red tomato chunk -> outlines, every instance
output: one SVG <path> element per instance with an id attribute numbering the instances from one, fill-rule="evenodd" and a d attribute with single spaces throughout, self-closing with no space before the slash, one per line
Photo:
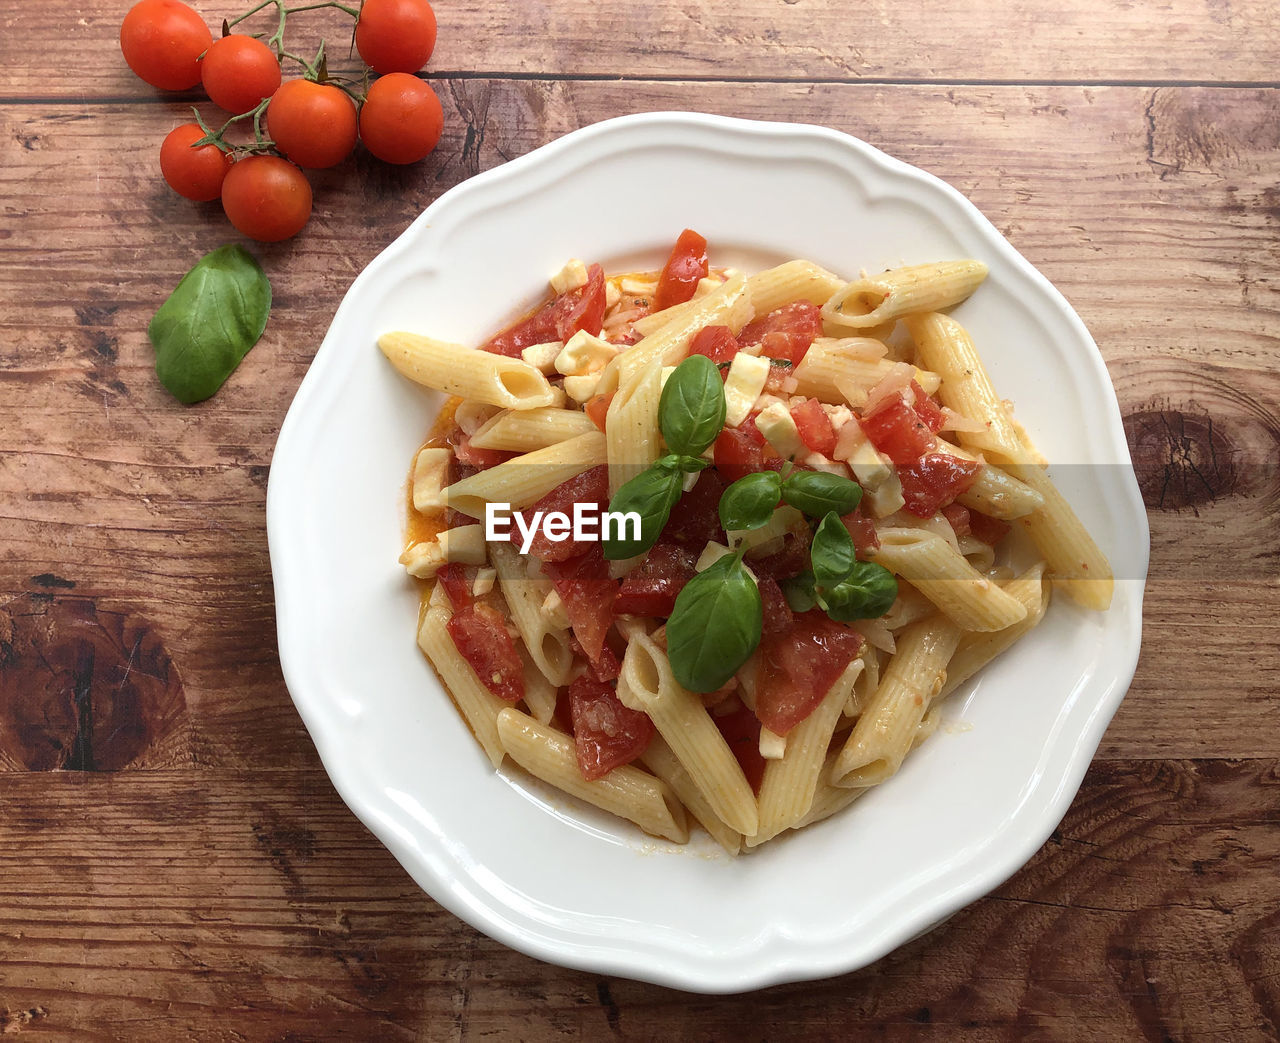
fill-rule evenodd
<path id="1" fill-rule="evenodd" d="M 670 616 L 679 593 L 695 573 L 694 566 L 698 554 L 692 548 L 671 543 L 658 543 L 648 553 L 644 561 L 627 575 L 622 582 L 614 607 L 615 613 L 660 617 Z"/>
<path id="2" fill-rule="evenodd" d="M 770 358 L 789 360 L 794 366 L 801 362 L 815 338 L 821 336 L 823 332 L 820 310 L 810 302 L 798 301 L 786 305 L 748 324 L 737 337 L 742 347 L 761 345 L 761 354 Z"/>
<path id="3" fill-rule="evenodd" d="M 460 654 L 472 668 L 483 685 L 498 698 L 514 703 L 523 698 L 525 690 L 522 661 L 502 616 L 486 604 L 477 603 L 455 612 L 445 626 Z"/>
<path id="4" fill-rule="evenodd" d="M 970 513 L 967 508 L 957 503 L 952 503 L 943 507 L 941 512 L 951 526 L 956 537 L 960 538 L 970 533 Z"/>
<path id="5" fill-rule="evenodd" d="M 935 435 L 921 420 L 915 410 L 908 406 L 900 398 L 894 398 L 870 416 L 861 418 L 860 423 L 868 438 L 879 451 L 885 453 L 896 466 L 901 467 L 912 463 L 935 445 Z"/>
<path id="6" fill-rule="evenodd" d="M 536 512 L 560 512 L 572 519 L 575 505 L 582 502 L 590 517 L 595 518 L 595 533 L 599 535 L 598 513 L 608 506 L 608 468 L 604 464 L 589 469 L 559 485 L 522 513 L 530 523 Z M 565 561 L 579 557 L 599 545 L 597 541 L 577 541 L 570 536 L 560 541 L 551 540 L 540 524 L 530 543 L 530 554 L 545 562 Z"/>
<path id="7" fill-rule="evenodd" d="M 831 620 L 818 610 L 795 616 L 792 628 L 763 637 L 760 647 L 760 674 L 757 689 L 756 713 L 763 725 L 778 734 L 784 735 L 809 716 L 847 666 L 860 652 L 864 640 L 856 631 Z"/>
<path id="8" fill-rule="evenodd" d="M 713 716 L 713 720 L 737 760 L 753 790 L 759 792 L 765 768 L 765 762 L 759 751 L 760 721 L 753 712 L 744 706 L 735 712 L 720 716 Z"/>
<path id="9" fill-rule="evenodd" d="M 702 328 L 690 341 L 689 354 L 702 354 L 718 365 L 722 363 L 731 363 L 740 348 L 729 327 L 721 325 L 714 325 Z M 727 375 L 727 371 L 722 369 L 721 374 L 723 380 Z"/>
<path id="10" fill-rule="evenodd" d="M 584 675 L 573 682 L 567 690 L 578 765 L 583 776 L 589 780 L 599 779 L 618 766 L 628 764 L 644 753 L 654 733 L 654 728 L 648 714 L 625 707 L 618 698 L 613 686 Z"/>
<path id="11" fill-rule="evenodd" d="M 602 663 L 605 638 L 614 620 L 613 606 L 618 592 L 618 582 L 610 579 L 601 544 L 593 543 L 589 552 L 573 559 L 547 563 L 544 567 L 563 603 L 573 631 L 588 658 L 593 664 Z"/>
<path id="12" fill-rule="evenodd" d="M 817 399 L 810 398 L 805 400 L 801 405 L 792 407 L 790 412 L 801 440 L 809 449 L 830 458 L 835 450 L 837 437 L 829 416 Z"/>
<path id="13" fill-rule="evenodd" d="M 908 465 L 899 467 L 897 472 L 902 488 L 905 510 L 919 517 L 926 518 L 931 517 L 969 488 L 981 467 L 980 463 L 940 453 L 927 453 Z"/>
<path id="14" fill-rule="evenodd" d="M 708 274 L 707 242 L 701 235 L 690 229 L 684 229 L 678 238 L 660 275 L 653 303 L 653 310 L 658 311 L 690 300 L 694 295 L 698 282 Z"/>
<path id="15" fill-rule="evenodd" d="M 700 553 L 709 540 L 723 540 L 724 534 L 719 521 L 718 504 L 727 484 L 711 468 L 703 471 L 692 489 L 683 495 L 673 508 L 669 520 L 660 537 L 661 543 L 675 543 Z"/>
<path id="16" fill-rule="evenodd" d="M 471 436 L 464 434 L 459 429 L 456 433 L 457 440 L 454 446 L 455 457 L 460 464 L 473 468 L 478 471 L 487 469 L 514 457 L 514 453 L 497 450 L 485 449 L 476 447 L 471 444 Z"/>
<path id="17" fill-rule="evenodd" d="M 476 570 L 474 566 L 467 566 L 456 562 L 445 565 L 437 574 L 437 581 L 442 585 L 454 611 L 459 611 L 473 603 L 472 589 Z"/>
<path id="18" fill-rule="evenodd" d="M 588 281 L 584 286 L 566 292 L 524 319 L 500 333 L 484 345 L 484 350 L 509 357 L 519 357 L 523 349 L 535 344 L 555 341 L 564 342 L 581 329 L 595 336 L 600 333 L 606 306 L 604 273 L 600 265 L 594 264 L 588 268 Z"/>
<path id="19" fill-rule="evenodd" d="M 855 511 L 842 517 L 842 521 L 852 537 L 858 558 L 865 560 L 870 557 L 880 544 L 873 520 L 862 514 L 860 505 Z"/>
<path id="20" fill-rule="evenodd" d="M 749 474 L 768 469 L 776 470 L 781 468 L 783 461 L 766 441 L 756 426 L 754 416 L 750 416 L 736 428 L 726 427 L 720 432 L 713 446 L 713 457 L 715 468 L 727 482 L 733 482 Z"/>
<path id="21" fill-rule="evenodd" d="M 995 546 L 1009 533 L 1011 526 L 1005 521 L 991 517 L 976 511 L 970 511 L 970 530 L 973 536 L 991 546 Z"/>
<path id="22" fill-rule="evenodd" d="M 763 612 L 762 633 L 767 634 L 781 633 L 790 630 L 794 621 L 794 615 L 777 581 L 769 576 L 758 576 L 758 588 L 761 596 Z"/>
<path id="23" fill-rule="evenodd" d="M 916 381 L 912 379 L 910 386 L 914 399 L 914 408 L 920 420 L 935 434 L 942 429 L 945 419 L 941 410 L 933 400 L 927 395 Z"/>
<path id="24" fill-rule="evenodd" d="M 588 400 L 585 405 L 584 410 L 595 426 L 603 433 L 606 429 L 606 423 L 608 410 L 615 393 L 611 392 L 607 394 L 597 395 Z"/>

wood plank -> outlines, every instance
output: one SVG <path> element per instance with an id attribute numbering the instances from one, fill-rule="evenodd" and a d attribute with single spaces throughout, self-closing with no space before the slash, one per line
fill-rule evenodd
<path id="1" fill-rule="evenodd" d="M 696 997 L 652 986 L 552 968 L 486 939 L 431 903 L 338 801 L 321 772 L 192 769 L 103 775 L 27 773 L 0 776 L 0 968 L 0 1027 L 66 1034 L 108 1032 L 143 1041 L 219 1031 L 238 1039 L 320 1038 L 469 1039 L 518 1031 L 522 1038 L 621 1035 L 717 1037 L 750 1026 L 750 1038 L 821 1038 L 835 1031 L 904 1033 L 921 1025 L 1023 1038 L 1029 1034 L 1180 1038 L 1209 1031 L 1230 1038 L 1265 1038 L 1280 1029 L 1280 898 L 1271 885 L 1280 849 L 1280 774 L 1274 761 L 1167 762 L 1095 764 L 1065 821 L 1029 865 L 989 897 L 869 968 L 827 981 L 784 986 L 743 997 Z"/>
<path id="2" fill-rule="evenodd" d="M 620 111 L 694 107 L 773 120 L 804 114 L 858 134 L 958 185 L 1071 298 L 1097 337 L 1118 388 L 1150 499 L 1155 554 L 1140 675 L 1101 748 L 1106 757 L 1280 755 L 1280 729 L 1257 726 L 1277 715 L 1274 667 L 1280 529 L 1274 519 L 1280 383 L 1276 370 L 1280 202 L 1274 183 L 1280 90 L 854 87 L 455 80 L 446 85 L 447 131 L 438 153 L 420 169 L 391 170 L 364 157 L 317 177 L 317 216 L 299 241 L 257 249 L 273 278 L 277 304 L 266 336 L 215 400 L 188 410 L 175 405 L 155 383 L 144 325 L 177 278 L 202 252 L 232 237 L 215 206 L 190 206 L 160 184 L 151 151 L 122 152 L 114 135 L 123 124 L 153 144 L 182 116 L 181 105 L 116 105 L 89 119 L 79 106 L 40 105 L 0 107 L 4 135 L 25 143 L 0 172 L 7 208 L 0 230 L 9 264 L 0 271 L 0 514 L 6 530 L 0 596 L 23 619 L 29 599 L 83 600 L 143 622 L 182 676 L 186 712 L 156 765 L 188 762 L 285 767 L 317 763 L 278 676 L 263 522 L 264 485 L 276 430 L 342 292 L 356 272 L 439 192 L 565 131 Z M 1168 683 L 1170 662 L 1179 663 L 1179 685 Z"/>
<path id="3" fill-rule="evenodd" d="M 438 6 L 439 38 L 431 74 L 632 77 L 923 82 L 1275 82 L 1274 43 L 1280 36 L 1280 12 L 1270 0 L 1165 0 L 1160 5 L 1065 0 L 1049 9 L 1034 0 L 996 0 L 984 4 L 923 0 L 910 4 L 849 4 L 834 0 L 746 0 L 730 5 L 707 0 L 660 0 L 647 4 L 493 4 L 472 0 Z M 151 90 L 132 77 L 119 55 L 117 39 L 123 7 L 90 10 L 63 0 L 37 5 L 0 1 L 0 26 L 21 26 L 21 33 L 0 33 L 0 96 L 74 99 L 147 96 Z M 298 15 L 293 50 L 310 54 L 326 32 L 335 58 L 342 56 L 350 31 L 342 16 Z M 211 25 L 249 5 L 218 5 L 197 3 Z"/>

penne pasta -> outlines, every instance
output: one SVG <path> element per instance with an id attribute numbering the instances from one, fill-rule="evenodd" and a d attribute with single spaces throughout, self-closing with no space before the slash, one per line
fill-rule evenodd
<path id="1" fill-rule="evenodd" d="M 875 327 L 905 316 L 948 308 L 968 298 L 987 276 L 987 266 L 975 259 L 912 266 L 894 269 L 850 282 L 835 292 L 823 307 L 823 319 L 836 325 L 856 329 Z"/>
<path id="2" fill-rule="evenodd" d="M 486 506 L 491 503 L 507 503 L 517 509 L 530 505 L 564 482 L 589 468 L 606 462 L 605 436 L 597 431 L 591 431 L 498 464 L 454 483 L 444 490 L 447 503 L 451 508 L 478 518 L 484 517 Z"/>
<path id="3" fill-rule="evenodd" d="M 476 448 L 523 453 L 557 444 L 574 437 L 596 431 L 596 426 L 585 413 L 556 407 L 542 407 L 528 410 L 514 410 L 497 413 L 476 430 L 469 443 Z"/>
<path id="4" fill-rule="evenodd" d="M 543 374 L 526 362 L 406 332 L 392 332 L 379 337 L 378 344 L 384 355 L 401 374 L 418 383 L 469 400 L 510 409 L 529 409 L 554 405 L 557 401 L 557 394 Z"/>

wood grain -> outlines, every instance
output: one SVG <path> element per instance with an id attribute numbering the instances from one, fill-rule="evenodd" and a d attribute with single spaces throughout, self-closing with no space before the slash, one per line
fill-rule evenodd
<path id="1" fill-rule="evenodd" d="M 158 143 L 197 97 L 153 93 L 124 68 L 115 39 L 124 6 L 0 3 L 0 374 L 0 1033 L 73 1039 L 874 1038 L 1267 1039 L 1280 1035 L 1280 623 L 1280 187 L 1280 92 L 1274 62 L 1280 10 L 1271 0 L 847 3 L 819 0 L 479 4 L 439 4 L 440 42 L 430 71 L 446 109 L 445 139 L 424 165 L 394 171 L 363 156 L 313 177 L 317 212 L 296 242 L 255 249 L 272 277 L 276 303 L 268 333 L 211 403 L 179 408 L 156 384 L 144 326 L 179 276 L 205 251 L 233 238 L 217 207 L 178 200 L 155 173 Z M 1153 556 L 1138 674 L 1065 821 L 1027 867 L 997 891 L 863 972 L 739 997 L 707 998 L 546 966 L 486 939 L 433 904 L 338 800 L 280 679 L 264 525 L 265 486 L 278 425 L 343 292 L 372 257 L 445 189 L 579 126 L 624 112 L 685 109 L 837 126 L 950 180 L 1072 301 L 1099 343 L 1116 387 L 1151 522 Z M 299 22 L 305 33 L 341 25 L 323 13 Z"/>
<path id="2" fill-rule="evenodd" d="M 1066 1 L 1049 6 L 1029 0 L 918 0 L 910 5 L 882 0 L 857 5 L 834 0 L 744 0 L 730 5 L 710 0 L 661 0 L 641 5 L 612 0 L 590 4 L 528 2 L 497 5 L 477 0 L 438 5 L 439 37 L 428 71 L 433 75 L 634 78 L 859 82 L 863 81 L 975 83 L 1002 82 L 1275 83 L 1274 46 L 1280 35 L 1280 13 L 1270 0 L 1165 0 L 1161 3 Z M 40 5 L 0 0 L 0 25 L 22 31 L 0 33 L 0 98 L 53 98 L 134 97 L 145 92 L 120 60 L 116 41 L 124 4 L 84 9 L 61 0 Z M 343 16 L 301 15 L 294 22 L 298 53 L 310 53 L 326 31 L 331 45 L 350 37 Z M 196 2 L 211 27 L 251 5 Z M 341 57 L 346 47 L 331 46 L 331 55 Z"/>
<path id="3" fill-rule="evenodd" d="M 1280 857 L 1280 778 L 1275 761 L 1121 762 L 1095 764 L 1070 813 L 1043 849 L 1013 880 L 935 930 L 861 972 L 821 982 L 780 986 L 749 997 L 695 997 L 654 986 L 549 968 L 481 936 L 435 906 L 342 807 L 321 771 L 152 771 L 120 776 L 11 774 L 0 789 L 0 849 L 6 853 L 0 885 L 0 1026 L 156 1040 L 222 1029 L 236 1039 L 325 1038 L 435 1039 L 588 1037 L 769 1038 L 783 1025 L 798 1038 L 875 1032 L 900 1035 L 924 1025 L 943 1035 L 981 1027 L 985 1037 L 1185 1038 L 1208 1031 L 1230 1039 L 1266 1039 L 1280 1028 L 1280 894 L 1262 884 Z"/>

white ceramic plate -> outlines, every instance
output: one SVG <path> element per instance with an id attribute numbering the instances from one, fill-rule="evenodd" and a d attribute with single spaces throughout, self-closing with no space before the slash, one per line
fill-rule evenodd
<path id="1" fill-rule="evenodd" d="M 343 799 L 435 900 L 490 936 L 542 960 L 699 991 L 726 992 L 844 972 L 868 964 L 1001 883 L 1033 854 L 1061 819 L 1134 672 L 1149 538 L 1112 388 L 1097 348 L 1065 300 L 956 190 L 846 135 L 822 128 L 667 113 L 625 117 L 585 128 L 448 191 L 355 279 L 284 422 L 270 474 L 268 522 L 282 665 L 289 690 Z M 688 225 L 708 237 L 716 262 L 756 268 L 801 255 L 839 272 L 970 256 L 990 264 L 988 282 L 955 313 L 972 332 L 996 382 L 1054 465 L 1053 473 L 1122 578 L 1109 613 L 1092 615 L 1056 598 L 1043 625 L 947 705 L 948 726 L 909 758 L 898 776 L 840 816 L 733 861 L 703 837 L 682 850 L 489 766 L 414 643 L 417 592 L 400 567 L 405 474 L 440 400 L 393 373 L 374 345 L 381 332 L 405 328 L 460 342 L 477 342 L 541 296 L 547 276 L 573 255 L 612 269 L 658 268 L 675 234 Z"/>

